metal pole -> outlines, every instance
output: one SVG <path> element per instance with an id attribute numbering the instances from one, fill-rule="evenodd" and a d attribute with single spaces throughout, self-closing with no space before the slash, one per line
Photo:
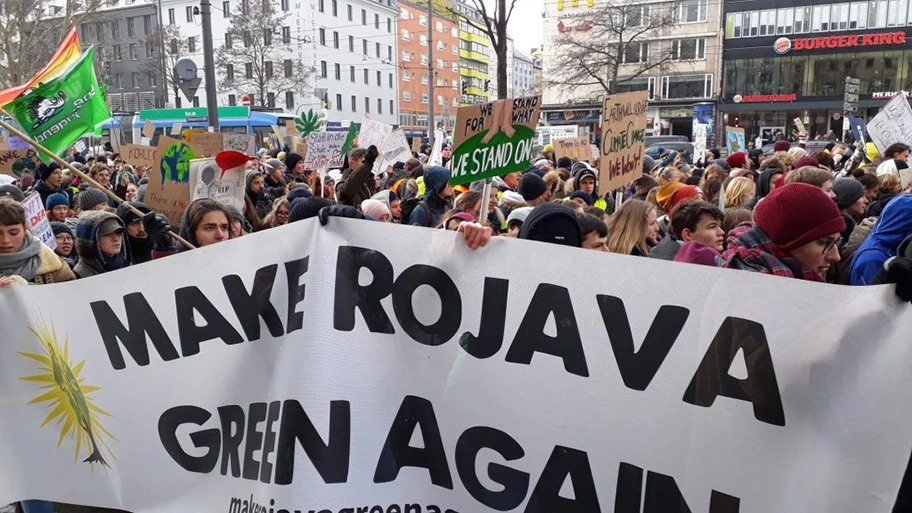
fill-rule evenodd
<path id="1" fill-rule="evenodd" d="M 166 106 L 168 102 L 168 88 L 167 61 L 165 57 L 166 46 L 165 48 L 163 17 L 161 0 L 157 0 L 157 6 L 159 41 L 158 40 L 159 46 L 161 70 L 162 72 L 161 83 L 163 98 L 162 108 Z"/>
<path id="2" fill-rule="evenodd" d="M 434 145 L 435 118 L 434 75 L 434 56 L 433 58 L 434 45 L 433 38 L 432 1 L 428 0 L 427 21 L 428 34 L 427 38 L 428 48 L 428 63 L 429 79 L 428 84 L 429 96 L 428 119 L 428 130 L 429 144 Z"/>
<path id="3" fill-rule="evenodd" d="M 211 9 L 210 0 L 201 0 L 200 7 L 202 22 L 202 29 L 205 77 L 205 88 L 207 99 L 207 108 L 208 124 L 215 131 L 219 131 L 218 106 L 218 102 L 216 94 L 216 90 L 214 64 L 214 52 L 212 36 L 211 17 Z"/>

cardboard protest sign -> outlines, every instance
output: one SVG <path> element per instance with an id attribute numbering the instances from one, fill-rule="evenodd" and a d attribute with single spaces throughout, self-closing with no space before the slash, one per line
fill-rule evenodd
<path id="1" fill-rule="evenodd" d="M 9 136 L 8 132 L 0 131 L 0 151 L 9 149 L 9 139 L 8 141 Z"/>
<path id="2" fill-rule="evenodd" d="M 694 146 L 693 162 L 701 162 L 704 160 L 707 147 L 707 125 L 701 123 L 695 125 Z"/>
<path id="3" fill-rule="evenodd" d="M 419 136 L 413 136 L 412 139 L 411 150 L 415 153 L 419 153 L 420 151 L 421 146 L 422 142 L 422 138 Z"/>
<path id="4" fill-rule="evenodd" d="M 142 129 L 142 136 L 151 139 L 153 136 L 156 128 L 153 122 L 149 120 L 146 120 Z"/>
<path id="5" fill-rule="evenodd" d="M 189 142 L 195 146 L 198 150 L 198 157 L 213 157 L 224 150 L 224 144 L 222 134 L 217 132 L 204 132 L 191 135 Z"/>
<path id="6" fill-rule="evenodd" d="M 242 211 L 244 207 L 245 181 L 245 167 L 241 166 L 223 171 L 217 164 L 215 158 L 205 158 L 190 161 L 190 181 L 191 201 L 203 198 L 212 199 L 220 203 L 233 206 Z"/>
<path id="7" fill-rule="evenodd" d="M 587 161 L 591 160 L 592 156 L 590 152 L 590 143 L 588 137 L 571 137 L 573 138 L 556 139 L 552 139 L 552 144 L 556 158 L 566 157 L 580 161 Z"/>
<path id="8" fill-rule="evenodd" d="M 24 172 L 34 173 L 37 169 L 40 162 L 35 150 L 29 149 L 15 150 L 9 149 L 0 151 L 0 173 L 17 177 L 21 177 Z"/>
<path id="9" fill-rule="evenodd" d="M 33 193 L 22 203 L 25 213 L 29 231 L 33 235 L 39 239 L 46 245 L 52 249 L 56 249 L 56 240 L 45 210 L 41 197 L 38 193 Z"/>
<path id="10" fill-rule="evenodd" d="M 131 144 L 122 146 L 121 156 L 127 164 L 135 166 L 146 166 L 150 168 L 156 168 L 159 162 L 157 153 L 158 147 Z"/>
<path id="11" fill-rule="evenodd" d="M 731 155 L 733 153 L 741 151 L 746 151 L 746 137 L 744 128 L 736 127 L 725 127 L 727 155 Z"/>
<path id="12" fill-rule="evenodd" d="M 292 120 L 286 120 L 285 126 L 286 128 L 286 134 L 298 134 L 298 129 L 297 131 L 295 120 L 291 119 Z"/>
<path id="13" fill-rule="evenodd" d="M 148 171 L 149 181 L 145 195 L 144 202 L 157 212 L 164 214 L 173 226 L 179 226 L 183 213 L 190 201 L 190 189 L 189 185 L 190 171 L 190 161 L 195 159 L 197 155 L 197 149 L 188 142 L 181 141 L 162 135 L 159 139 L 156 153 L 157 159 L 154 166 Z"/>
<path id="14" fill-rule="evenodd" d="M 647 121 L 648 91 L 635 92 L 612 95 L 605 98 L 603 102 L 602 117 L 601 152 L 600 156 L 598 190 L 603 195 L 619 187 L 623 187 L 643 174 L 643 156 L 645 148 L 645 134 Z"/>
<path id="15" fill-rule="evenodd" d="M 181 122 L 175 122 L 172 126 L 170 132 L 171 136 L 180 136 L 181 134 L 182 126 L 183 126 Z"/>
<path id="16" fill-rule="evenodd" d="M 383 122 L 377 121 L 365 116 L 362 121 L 358 138 L 358 147 L 366 149 L 372 145 L 376 147 L 381 156 L 382 156 L 390 135 L 393 130 L 392 126 Z M 380 171 L 380 167 L 382 163 L 382 158 L 378 158 L 375 162 L 372 171 L 377 175 Z"/>
<path id="17" fill-rule="evenodd" d="M 528 168 L 532 154 L 541 101 L 541 96 L 530 96 L 462 107 L 458 108 L 452 157 L 451 185 L 463 184 Z"/>
<path id="18" fill-rule="evenodd" d="M 734 270 L 601 253 L 526 240 L 510 240 L 472 252 L 458 233 L 334 218 L 324 227 L 314 218 L 120 270 L 49 287 L 20 287 L 0 293 L 3 369 L 0 378 L 0 476 L 0 504 L 36 497 L 141 513 L 268 511 L 526 513 L 637 512 L 644 503 L 655 513 L 891 512 L 912 447 L 912 405 L 907 396 L 912 347 L 902 326 L 912 325 L 912 310 L 888 287 L 842 287 Z M 567 263 L 559 273 L 542 274 L 543 262 Z M 92 416 L 67 407 L 70 397 Z"/>
<path id="19" fill-rule="evenodd" d="M 223 145 L 223 150 L 228 151 L 228 150 L 237 151 L 245 154 L 246 155 L 253 156 L 257 155 L 255 137 L 253 134 L 248 134 L 224 132 L 222 133 Z"/>
<path id="20" fill-rule="evenodd" d="M 279 127 L 274 124 L 271 128 L 273 132 L 275 139 L 277 145 L 284 146 L 285 144 L 285 139 Z"/>
<path id="21" fill-rule="evenodd" d="M 887 148 L 891 145 L 897 143 L 909 144 L 912 132 L 912 108 L 909 104 L 906 94 L 902 92 L 892 98 L 875 117 L 870 120 L 867 125 L 867 132 L 872 142 L 874 142 L 881 154 L 885 154 Z"/>
<path id="22" fill-rule="evenodd" d="M 13 150 L 27 150 L 31 149 L 30 144 L 23 139 L 17 136 L 10 135 L 7 141 L 8 149 Z"/>
<path id="23" fill-rule="evenodd" d="M 304 162 L 304 168 L 310 170 L 318 170 L 327 166 L 331 168 L 341 168 L 343 165 L 343 155 L 341 151 L 347 137 L 347 132 L 312 132 L 307 137 L 307 150 Z"/>
<path id="24" fill-rule="evenodd" d="M 190 142 L 192 137 L 198 134 L 204 134 L 208 132 L 207 130 L 199 129 L 186 129 L 181 134 L 181 138 L 186 142 Z"/>

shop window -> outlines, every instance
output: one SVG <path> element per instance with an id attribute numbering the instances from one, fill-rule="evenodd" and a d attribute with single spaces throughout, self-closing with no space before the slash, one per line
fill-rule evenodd
<path id="1" fill-rule="evenodd" d="M 799 7 L 795 9 L 794 18 L 794 33 L 806 33 L 811 31 L 812 7 Z"/>
<path id="2" fill-rule="evenodd" d="M 725 37 L 730 39 L 733 38 L 740 38 L 742 29 L 742 13 L 729 13 L 726 17 L 726 24 Z"/>
<path id="3" fill-rule="evenodd" d="M 776 10 L 765 10 L 760 12 L 759 21 L 760 19 L 759 36 L 768 36 L 775 35 L 776 14 Z"/>
<path id="4" fill-rule="evenodd" d="M 845 3 L 841 4 L 833 5 L 832 11 L 831 30 L 843 31 L 848 30 L 849 22 L 849 18 L 850 4 Z"/>
<path id="5" fill-rule="evenodd" d="M 745 27 L 744 37 L 757 37 L 759 32 L 760 21 L 760 11 L 753 11 L 745 14 Z"/>
<path id="6" fill-rule="evenodd" d="M 867 24 L 868 28 L 882 28 L 886 27 L 887 19 L 887 0 L 871 0 L 868 5 L 868 20 Z"/>
<path id="7" fill-rule="evenodd" d="M 777 35 L 791 34 L 792 32 L 794 21 L 794 13 L 795 9 L 791 8 L 784 9 L 779 9 L 777 15 Z"/>
<path id="8" fill-rule="evenodd" d="M 907 17 L 908 5 L 908 0 L 889 0 L 888 9 L 889 15 L 887 21 L 887 26 L 898 26 L 905 25 Z"/>
<path id="9" fill-rule="evenodd" d="M 866 27 L 868 7 L 867 2 L 854 2 L 850 5 L 849 14 L 849 24 L 848 26 L 850 30 L 858 29 L 862 29 Z"/>
<path id="10" fill-rule="evenodd" d="M 688 75 L 668 76 L 662 77 L 662 87 L 663 99 L 680 99 L 703 98 L 710 97 L 712 88 L 712 74 L 704 75 Z"/>
<path id="11" fill-rule="evenodd" d="M 829 30 L 830 14 L 830 5 L 818 5 L 813 7 L 813 32 L 825 32 Z"/>

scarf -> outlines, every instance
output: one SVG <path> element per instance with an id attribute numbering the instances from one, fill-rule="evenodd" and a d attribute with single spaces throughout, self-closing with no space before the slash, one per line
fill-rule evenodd
<path id="1" fill-rule="evenodd" d="M 19 276 L 26 281 L 33 281 L 41 262 L 40 254 L 42 245 L 40 241 L 27 232 L 21 248 L 16 253 L 6 254 L 0 254 L 0 275 L 7 276 Z"/>

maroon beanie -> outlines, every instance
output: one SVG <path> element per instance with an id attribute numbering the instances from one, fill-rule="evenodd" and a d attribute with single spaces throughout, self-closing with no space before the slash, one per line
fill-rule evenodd
<path id="1" fill-rule="evenodd" d="M 791 148 L 791 144 L 787 141 L 780 140 L 775 143 L 773 147 L 774 151 L 778 152 L 779 151 L 787 151 Z"/>
<path id="2" fill-rule="evenodd" d="M 732 168 L 739 167 L 744 167 L 746 159 L 746 154 L 743 152 L 735 152 L 727 157 L 726 161 Z"/>
<path id="3" fill-rule="evenodd" d="M 814 158 L 810 156 L 804 156 L 796 161 L 793 167 L 795 169 L 802 167 L 808 166 L 815 167 L 815 168 L 819 167 L 819 162 Z"/>
<path id="4" fill-rule="evenodd" d="M 838 208 L 833 200 L 819 188 L 805 183 L 792 183 L 777 188 L 756 205 L 754 212 L 755 224 L 777 245 L 784 251 L 790 251 L 816 239 L 835 233 L 843 232 L 846 226 Z"/>

